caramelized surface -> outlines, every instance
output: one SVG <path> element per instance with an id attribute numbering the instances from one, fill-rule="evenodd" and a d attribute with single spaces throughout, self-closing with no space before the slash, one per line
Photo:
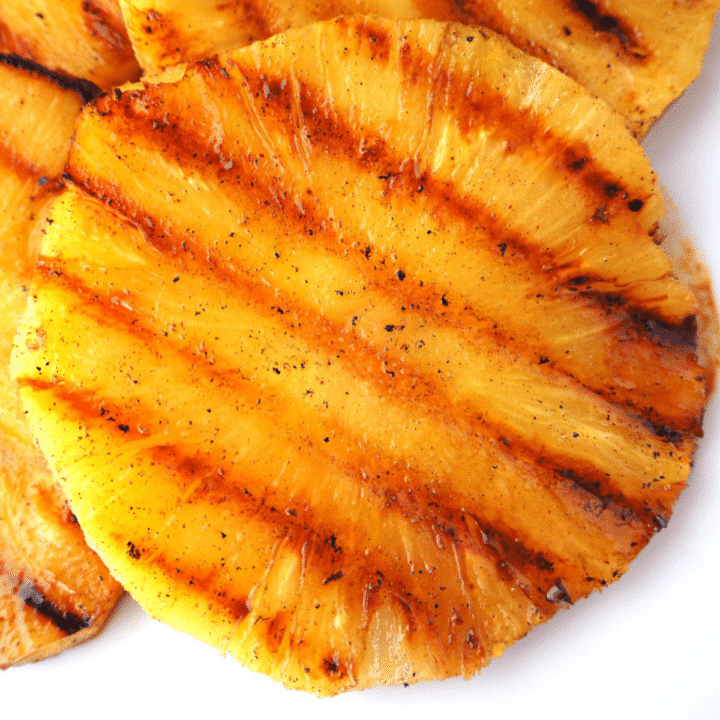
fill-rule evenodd
<path id="1" fill-rule="evenodd" d="M 219 3 L 213 0 L 186 3 L 175 0 L 120 0 L 128 31 L 140 64 L 148 72 L 184 61 L 200 60 L 267 37 L 286 29 L 350 13 L 372 13 L 391 18 L 429 18 L 464 22 L 470 25 L 484 25 L 506 35 L 518 47 L 564 71 L 625 115 L 632 131 L 640 135 L 698 75 L 720 1 L 716 0 L 695 0 L 681 3 L 668 0 L 621 3 L 614 0 L 407 0 L 292 0 L 260 0 Z"/>
<path id="2" fill-rule="evenodd" d="M 29 431 L 14 382 L 10 379 L 7 366 L 16 329 L 25 307 L 27 289 L 38 247 L 29 241 L 31 230 L 48 200 L 58 191 L 60 172 L 67 157 L 73 125 L 83 100 L 75 90 L 62 89 L 49 78 L 0 63 L 0 247 L 0 482 L 0 667 L 45 658 L 98 633 L 121 591 L 97 556 L 90 551 L 59 487 L 55 483 Z"/>
<path id="3" fill-rule="evenodd" d="M 662 209 L 649 164 L 618 118 L 575 83 L 491 33 L 456 25 L 349 18 L 308 27 L 191 67 L 177 84 L 145 85 L 103 97 L 83 113 L 66 171 L 73 183 L 53 206 L 13 369 L 37 437 L 68 492 L 81 524 L 117 576 L 149 612 L 287 684 L 319 694 L 475 672 L 558 609 L 617 579 L 655 531 L 666 525 L 688 473 L 704 410 L 706 379 L 694 355 L 696 299 L 673 277 L 671 263 L 655 242 Z"/>
<path id="4" fill-rule="evenodd" d="M 103 89 L 137 78 L 139 70 L 124 24 L 117 0 L 23 0 L 23 2 L 4 2 L 0 8 L 0 52 L 15 54 L 38 63 L 49 69 L 91 81 Z"/>

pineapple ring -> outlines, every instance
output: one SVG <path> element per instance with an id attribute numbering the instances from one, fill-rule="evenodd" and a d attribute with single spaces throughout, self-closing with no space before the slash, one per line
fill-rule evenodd
<path id="1" fill-rule="evenodd" d="M 12 368 L 39 443 L 69 496 L 86 535 L 118 578 L 149 613 L 291 686 L 327 696 L 348 689 L 473 674 L 557 610 L 616 580 L 657 529 L 664 527 L 687 480 L 709 386 L 695 352 L 696 297 L 673 276 L 672 263 L 656 244 L 663 206 L 651 167 L 619 116 L 571 80 L 488 31 L 451 24 L 350 17 L 297 30 L 183 69 L 177 82 L 131 86 L 100 99 L 82 114 L 66 172 L 72 181 L 51 212 Z"/>

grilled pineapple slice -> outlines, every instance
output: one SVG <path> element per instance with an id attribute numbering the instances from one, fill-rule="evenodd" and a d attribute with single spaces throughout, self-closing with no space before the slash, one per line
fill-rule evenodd
<path id="1" fill-rule="evenodd" d="M 268 37 L 282 30 L 353 12 L 374 13 L 393 18 L 430 18 L 484 25 L 504 34 L 518 47 L 563 70 L 626 116 L 630 128 L 639 136 L 699 74 L 720 0 L 697 0 L 680 3 L 669 0 L 649 0 L 622 4 L 605 0 L 425 0 L 354 0 L 234 2 L 218 3 L 205 0 L 189 3 L 178 0 L 120 0 L 128 32 L 140 64 L 147 71 L 157 71 L 184 61 L 198 60 Z"/>
<path id="2" fill-rule="evenodd" d="M 652 169 L 618 116 L 570 79 L 488 31 L 455 24 L 348 17 L 299 29 L 187 68 L 176 84 L 142 84 L 101 98 L 82 113 L 66 171 L 73 181 L 52 208 L 27 313 L 11 365 L 37 437 L 88 535 L 112 570 L 149 613 L 290 686 L 325 695 L 355 688 L 472 674 L 564 606 L 617 579 L 657 529 L 665 526 L 687 478 L 706 399 L 704 371 L 695 358 L 695 297 L 673 277 L 671 262 L 656 244 L 663 210 Z"/>
<path id="3" fill-rule="evenodd" d="M 38 63 L 51 70 L 89 80 L 103 89 L 138 78 L 139 68 L 126 32 L 117 0 L 25 0 L 21 2 L 4 2 L 0 8 L 0 52 L 15 54 Z"/>
<path id="4" fill-rule="evenodd" d="M 26 295 L 37 248 L 29 245 L 29 230 L 49 199 L 57 192 L 59 176 L 67 156 L 74 123 L 83 101 L 78 92 L 61 87 L 43 75 L 0 63 L 0 250 L 0 305 L 2 321 L 0 325 L 0 668 L 46 657 L 97 634 L 122 591 L 98 558 L 86 545 L 81 531 L 30 434 L 16 388 L 7 371 L 14 335 L 26 303 Z"/>

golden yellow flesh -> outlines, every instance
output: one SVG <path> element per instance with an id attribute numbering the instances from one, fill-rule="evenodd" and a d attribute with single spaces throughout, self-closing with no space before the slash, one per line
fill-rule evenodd
<path id="1" fill-rule="evenodd" d="M 0 231 L 0 445 L 0 667 L 41 659 L 97 634 L 122 591 L 101 562 L 88 547 L 60 489 L 55 483 L 30 433 L 14 382 L 9 378 L 8 365 L 14 336 L 24 309 L 38 243 L 30 240 L 30 231 L 50 198 L 57 192 L 59 177 L 68 154 L 72 131 L 83 100 L 75 91 L 65 90 L 42 76 L 0 64 L 0 215 L 3 219 Z"/>
<path id="2" fill-rule="evenodd" d="M 137 78 L 139 70 L 123 21 L 118 0 L 24 0 L 20 2 L 4 2 L 0 8 L 0 52 L 15 54 L 38 63 L 51 70 L 91 81 L 103 89 Z"/>
<path id="3" fill-rule="evenodd" d="M 673 277 L 671 264 L 653 240 L 662 211 L 651 168 L 619 118 L 567 77 L 520 53 L 494 34 L 441 23 L 348 18 L 301 29 L 189 68 L 179 83 L 140 86 L 101 99 L 82 114 L 67 169 L 74 182 L 53 206 L 13 367 L 38 440 L 72 500 L 74 512 L 114 572 L 149 612 L 290 686 L 324 695 L 379 684 L 473 674 L 557 608 L 615 580 L 668 517 L 686 480 L 705 405 L 705 381 L 692 344 L 695 297 Z"/>
<path id="4" fill-rule="evenodd" d="M 120 0 L 128 33 L 142 68 L 149 73 L 181 62 L 199 60 L 260 40 L 289 28 L 350 13 L 365 13 L 400 19 L 425 18 L 486 26 L 505 35 L 518 47 L 564 71 L 624 115 L 632 131 L 640 135 L 699 74 L 720 0 L 695 0 L 681 3 L 670 0 L 644 0 L 627 4 L 612 0 L 463 0 L 311 0 L 261 0 L 219 3 L 206 0 L 188 3 L 177 0 Z"/>

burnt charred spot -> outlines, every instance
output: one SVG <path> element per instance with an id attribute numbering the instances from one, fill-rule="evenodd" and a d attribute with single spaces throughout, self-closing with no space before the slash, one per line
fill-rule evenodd
<path id="1" fill-rule="evenodd" d="M 632 199 L 628 204 L 629 209 L 633 212 L 637 212 L 641 210 L 644 206 L 644 202 L 639 199 Z"/>
<path id="2" fill-rule="evenodd" d="M 27 605 L 48 619 L 60 630 L 70 636 L 92 625 L 92 618 L 86 615 L 81 616 L 71 612 L 65 612 L 58 606 L 46 598 L 31 581 L 26 580 L 19 587 L 17 591 L 17 597 Z"/>
<path id="3" fill-rule="evenodd" d="M 595 213 L 591 216 L 590 221 L 595 222 L 609 223 L 610 217 L 607 213 L 607 208 L 604 204 L 596 209 Z"/>
<path id="4" fill-rule="evenodd" d="M 665 347 L 685 347 L 689 349 L 695 349 L 697 345 L 697 326 L 694 318 L 688 318 L 683 324 L 669 325 L 654 317 L 644 315 L 636 312 L 634 319 L 642 324 L 645 334 L 654 342 Z"/>
<path id="5" fill-rule="evenodd" d="M 338 580 L 342 578 L 344 573 L 341 569 L 327 577 L 323 581 L 323 585 L 326 585 L 330 583 Z"/>
<path id="6" fill-rule="evenodd" d="M 662 440 L 671 442 L 672 443 L 676 443 L 683 439 L 683 433 L 676 429 L 667 425 L 659 426 L 651 425 L 652 429 L 656 436 Z"/>
<path id="7" fill-rule="evenodd" d="M 142 553 L 131 541 L 127 541 L 127 546 L 128 550 L 126 551 L 128 556 L 135 560 L 140 559 Z"/>
<path id="8" fill-rule="evenodd" d="M 333 551 L 336 553 L 342 552 L 343 550 L 342 546 L 339 545 L 337 541 L 337 537 L 333 534 L 326 539 L 326 544 L 329 544 Z"/>
<path id="9" fill-rule="evenodd" d="M 337 658 L 334 657 L 330 659 L 325 659 L 323 662 L 323 670 L 325 674 L 332 678 L 341 677 L 343 676 L 340 663 Z"/>
<path id="10" fill-rule="evenodd" d="M 586 157 L 581 157 L 579 158 L 571 159 L 568 165 L 569 169 L 576 172 L 581 170 L 590 159 Z"/>

